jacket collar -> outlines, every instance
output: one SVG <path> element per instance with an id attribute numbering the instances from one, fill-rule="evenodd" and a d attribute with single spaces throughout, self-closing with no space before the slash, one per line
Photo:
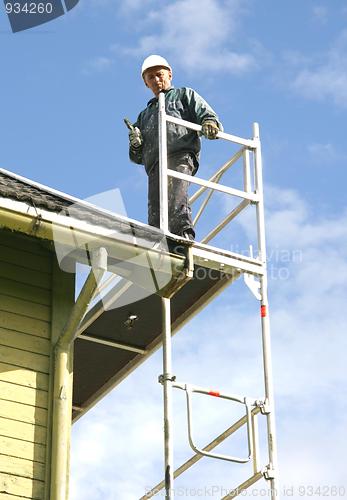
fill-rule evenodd
<path id="1" fill-rule="evenodd" d="M 156 103 L 159 100 L 157 99 L 159 98 L 155 97 L 151 99 L 150 99 L 147 104 L 147 106 L 149 106 Z M 175 88 L 172 86 L 162 92 L 167 93 L 173 90 Z"/>

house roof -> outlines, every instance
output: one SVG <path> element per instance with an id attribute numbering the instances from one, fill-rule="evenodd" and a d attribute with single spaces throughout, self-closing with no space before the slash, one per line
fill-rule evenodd
<path id="1" fill-rule="evenodd" d="M 126 233 L 132 233 L 134 226 L 143 227 L 144 225 L 138 222 L 101 208 L 85 201 L 53 189 L 4 169 L 0 168 L 0 197 L 7 198 L 19 202 L 23 202 L 35 208 L 39 208 L 65 216 L 72 217 L 76 219 L 87 221 L 100 226 L 119 230 Z M 155 239 L 158 237 L 158 230 L 146 225 L 146 235 Z"/>
<path id="2" fill-rule="evenodd" d="M 56 212 L 59 212 L 68 208 L 72 204 L 72 200 L 68 200 L 67 196 L 63 197 L 57 191 L 56 193 L 38 185 L 28 179 L 25 179 L 3 169 L 0 169 L 0 192 L 1 196 L 18 201 L 26 202 L 32 205 Z"/>
<path id="3" fill-rule="evenodd" d="M 74 351 L 74 363 L 73 418 L 77 419 L 82 415 L 110 390 L 123 380 L 162 344 L 162 318 L 161 289 L 155 288 L 150 292 L 145 293 L 148 281 L 156 281 L 163 268 L 163 261 L 169 264 L 171 282 L 167 288 L 172 296 L 171 302 L 172 332 L 176 332 L 217 294 L 236 279 L 242 272 L 261 273 L 260 265 L 256 260 L 196 243 L 190 249 L 194 264 L 194 273 L 192 279 L 178 282 L 175 273 L 180 274 L 187 258 L 169 253 L 167 245 L 162 246 L 162 242 L 177 243 L 176 238 L 163 238 L 163 233 L 158 229 L 110 212 L 7 171 L 0 168 L 0 205 L 6 208 L 1 213 L 18 211 L 21 217 L 20 221 L 15 221 L 10 229 L 23 232 L 32 237 L 53 239 L 51 226 L 55 224 L 59 227 L 58 237 L 65 237 L 64 243 L 69 244 L 69 237 L 65 236 L 66 231 L 73 231 L 73 241 L 78 234 L 99 235 L 95 240 L 86 240 L 94 249 L 101 245 L 107 249 L 109 270 L 122 278 L 109 291 L 87 314 L 79 328 Z M 0 214 L 0 227 L 8 227 L 2 220 L 12 220 Z M 80 248 L 71 253 L 78 261 L 81 257 Z M 136 321 L 128 327 L 130 317 L 136 317 Z M 140 263 L 136 258 L 140 255 L 145 256 Z M 85 252 L 85 242 L 82 238 L 82 248 Z"/>

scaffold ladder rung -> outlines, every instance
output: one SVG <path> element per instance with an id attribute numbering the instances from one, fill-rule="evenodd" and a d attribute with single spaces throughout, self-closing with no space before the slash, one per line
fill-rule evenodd
<path id="1" fill-rule="evenodd" d="M 254 440 L 252 420 L 252 409 L 263 404 L 263 403 L 258 400 L 233 394 L 228 394 L 213 390 L 205 389 L 201 387 L 185 384 L 173 382 L 172 387 L 185 391 L 186 395 L 187 406 L 188 434 L 189 443 L 193 451 L 201 455 L 212 458 L 239 463 L 247 463 L 253 458 L 254 450 Z M 244 405 L 246 409 L 246 415 L 248 450 L 248 457 L 239 457 L 216 453 L 212 453 L 196 446 L 193 434 L 192 401 L 192 397 L 193 393 L 197 393 L 205 395 L 219 398 L 239 403 Z"/>

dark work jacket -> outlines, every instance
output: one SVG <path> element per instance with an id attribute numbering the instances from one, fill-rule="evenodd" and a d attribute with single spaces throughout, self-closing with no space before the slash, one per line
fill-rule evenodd
<path id="1" fill-rule="evenodd" d="M 177 88 L 171 87 L 165 91 L 165 105 L 167 114 L 179 118 L 201 125 L 204 120 L 209 119 L 214 120 L 222 131 L 222 126 L 215 112 L 201 96 L 191 88 Z M 155 97 L 149 101 L 146 108 L 140 113 L 134 126 L 139 128 L 141 132 L 143 140 L 142 146 L 138 149 L 134 149 L 130 147 L 129 152 L 130 160 L 136 163 L 144 164 L 147 174 L 159 160 L 158 125 L 158 98 Z M 201 147 L 201 142 L 197 132 L 180 125 L 172 123 L 167 123 L 167 140 L 168 156 L 183 152 L 192 153 L 196 167 L 198 166 L 199 154 Z"/>

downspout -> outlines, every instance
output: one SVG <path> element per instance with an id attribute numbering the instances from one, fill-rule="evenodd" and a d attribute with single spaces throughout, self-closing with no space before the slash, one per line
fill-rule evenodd
<path id="1" fill-rule="evenodd" d="M 73 347 L 79 325 L 87 310 L 90 303 L 107 268 L 107 251 L 103 247 L 93 253 L 92 260 L 92 268 L 74 305 L 69 318 L 54 348 L 54 381 L 53 404 L 52 447 L 51 480 L 51 489 L 50 500 L 68 500 L 69 486 L 69 474 L 70 440 L 72 409 L 73 354 Z"/>

